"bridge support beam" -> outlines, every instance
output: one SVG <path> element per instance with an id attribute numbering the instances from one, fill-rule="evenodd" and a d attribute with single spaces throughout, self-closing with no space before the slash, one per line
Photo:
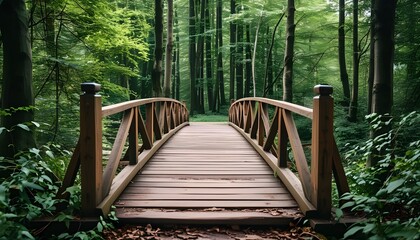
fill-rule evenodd
<path id="1" fill-rule="evenodd" d="M 311 201 L 317 210 L 320 218 L 325 219 L 329 219 L 331 215 L 332 199 L 331 201 L 332 183 L 332 168 L 334 144 L 333 129 L 333 98 L 330 96 L 334 89 L 328 85 L 318 85 L 314 87 L 314 92 L 319 96 L 314 97 L 313 104 L 312 139 L 311 180 L 313 188 L 313 192 Z"/>
<path id="2" fill-rule="evenodd" d="M 102 163 L 102 107 L 101 96 L 96 93 L 100 90 L 100 85 L 95 83 L 81 83 L 81 89 L 83 93 L 80 97 L 80 151 L 81 173 L 81 189 L 82 215 L 85 217 L 97 216 L 98 214 L 96 210 L 97 205 L 102 201 Z"/>

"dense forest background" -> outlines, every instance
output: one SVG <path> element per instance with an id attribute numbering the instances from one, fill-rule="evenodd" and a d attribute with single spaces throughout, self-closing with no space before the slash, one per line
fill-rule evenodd
<path id="1" fill-rule="evenodd" d="M 10 140 L 5 136 L 14 130 L 23 132 L 23 143 L 14 142 L 17 150 L 33 147 L 48 149 L 49 156 L 70 152 L 78 139 L 80 82 L 96 82 L 102 85 L 101 93 L 105 105 L 133 99 L 164 96 L 186 101 L 191 114 L 226 115 L 231 100 L 250 96 L 265 97 L 292 102 L 312 108 L 313 85 L 328 84 L 334 86 L 336 135 L 355 192 L 369 192 L 368 185 L 374 183 L 379 186 L 370 192 L 377 193 L 384 181 L 395 182 L 392 177 L 411 175 L 414 179 L 406 179 L 399 185 L 416 182 L 419 175 L 418 151 L 419 147 L 420 67 L 420 2 L 413 0 L 385 1 L 315 0 L 311 1 L 231 0 L 188 0 L 163 1 L 81 0 L 0 0 L 1 55 L 0 60 L 1 118 L 0 131 L 1 151 L 4 156 L 13 156 L 16 152 L 10 152 Z M 391 158 L 385 163 L 376 158 L 371 181 L 359 170 L 372 164 L 372 153 Z M 419 205 L 416 199 L 412 208 L 417 225 Z M 9 121 L 10 116 L 16 116 L 20 122 Z M 106 123 L 104 132 L 111 128 L 113 123 Z M 391 162 L 400 156 L 404 163 Z M 386 152 L 378 146 L 387 143 Z M 420 187 L 410 187 L 413 193 Z M 413 167 L 412 173 L 403 172 Z M 379 124 L 385 130 L 377 131 Z M 413 217 L 413 212 L 403 216 Z M 382 114 L 379 118 L 371 113 Z"/>

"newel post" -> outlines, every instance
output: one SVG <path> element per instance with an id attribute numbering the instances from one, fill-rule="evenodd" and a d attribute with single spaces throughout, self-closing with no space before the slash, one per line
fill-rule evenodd
<path id="1" fill-rule="evenodd" d="M 314 91 L 318 96 L 314 97 L 313 102 L 312 143 L 311 177 L 313 188 L 313 192 L 311 201 L 318 211 L 320 218 L 329 219 L 331 215 L 332 199 L 331 191 L 332 187 L 332 173 L 333 147 L 333 99 L 331 95 L 333 91 L 332 86 L 326 85 L 318 85 L 314 87 Z"/>
<path id="2" fill-rule="evenodd" d="M 82 83 L 81 86 L 82 93 L 80 97 L 80 150 L 81 172 L 81 188 L 82 216 L 93 216 L 97 215 L 96 208 L 102 199 L 102 146 L 102 107 L 101 96 L 96 93 L 100 91 L 101 85 L 94 83 Z"/>

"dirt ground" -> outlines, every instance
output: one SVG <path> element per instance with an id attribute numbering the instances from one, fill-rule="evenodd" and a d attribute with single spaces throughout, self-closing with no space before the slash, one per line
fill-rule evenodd
<path id="1" fill-rule="evenodd" d="M 303 239 L 307 240 L 312 239 L 328 239 L 324 236 L 315 232 L 310 227 L 302 227 L 292 226 L 288 229 L 283 229 L 272 227 L 229 226 L 153 226 L 149 224 L 145 226 L 126 226 L 122 228 L 104 232 L 104 239 L 140 239 L 155 240 L 178 239 L 186 240 L 195 239 L 199 240 L 212 239 L 252 240 L 269 239 Z"/>

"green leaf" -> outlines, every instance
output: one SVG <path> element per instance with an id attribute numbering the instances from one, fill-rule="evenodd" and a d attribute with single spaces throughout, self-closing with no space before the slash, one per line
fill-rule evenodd
<path id="1" fill-rule="evenodd" d="M 34 189 L 37 190 L 45 190 L 42 187 L 37 184 L 26 181 L 24 181 L 23 180 L 22 185 L 28 188 Z"/>
<path id="2" fill-rule="evenodd" d="M 350 228 L 344 235 L 344 237 L 343 235 L 344 239 L 348 239 L 347 238 L 352 236 L 358 232 L 362 230 L 363 230 L 364 227 L 362 226 L 357 226 Z"/>
<path id="3" fill-rule="evenodd" d="M 103 225 L 99 222 L 98 221 L 97 228 L 99 232 L 102 232 L 103 230 Z"/>
<path id="4" fill-rule="evenodd" d="M 40 124 L 38 122 L 32 121 L 30 122 L 37 127 L 40 127 Z"/>
<path id="5" fill-rule="evenodd" d="M 343 209 L 347 208 L 352 207 L 356 204 L 354 203 L 356 202 L 350 201 L 345 203 L 339 208 Z"/>
<path id="6" fill-rule="evenodd" d="M 54 158 L 54 155 L 52 151 L 48 150 L 47 149 L 46 153 L 50 158 Z"/>
<path id="7" fill-rule="evenodd" d="M 4 127 L 0 127 L 0 136 L 5 129 L 6 131 L 6 128 Z M 0 0 L 0 1 L 1 1 L 2 0 Z"/>
<path id="8" fill-rule="evenodd" d="M 23 231 L 21 232 L 23 236 L 24 235 L 26 237 L 28 238 L 26 239 L 34 239 L 35 240 L 35 238 L 27 231 Z"/>
<path id="9" fill-rule="evenodd" d="M 335 211 L 336 215 L 336 218 L 339 219 L 344 215 L 343 211 L 339 208 L 338 207 Z"/>
<path id="10" fill-rule="evenodd" d="M 27 125 L 23 124 L 17 124 L 17 128 L 18 127 L 26 131 L 30 131 L 30 129 Z"/>
<path id="11" fill-rule="evenodd" d="M 387 192 L 390 193 L 392 192 L 399 187 L 405 182 L 405 179 L 399 179 L 397 180 L 396 180 L 392 182 L 390 182 L 386 188 Z"/>

